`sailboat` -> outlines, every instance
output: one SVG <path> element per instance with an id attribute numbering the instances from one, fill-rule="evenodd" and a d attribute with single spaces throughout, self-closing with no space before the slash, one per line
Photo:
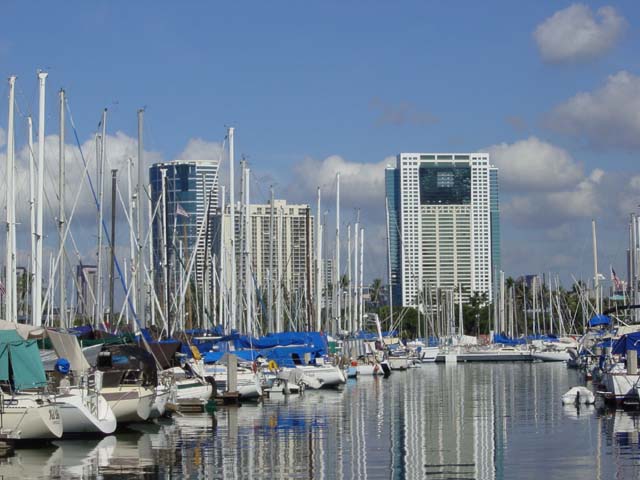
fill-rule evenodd
<path id="1" fill-rule="evenodd" d="M 97 433 L 105 435 L 111 434 L 116 430 L 117 424 L 116 418 L 106 399 L 101 394 L 102 372 L 96 371 L 91 372 L 91 368 L 82 353 L 77 338 L 71 335 L 49 330 L 48 335 L 56 352 L 60 358 L 64 358 L 70 363 L 73 383 L 66 386 L 60 385 L 56 399 L 62 418 L 65 434 L 78 433 Z"/>
<path id="2" fill-rule="evenodd" d="M 35 340 L 25 340 L 14 330 L 0 330 L 0 431 L 6 434 L 8 438 L 16 440 L 27 440 L 60 438 L 63 433 L 63 425 L 60 412 L 55 402 L 46 390 L 47 381 Z"/>

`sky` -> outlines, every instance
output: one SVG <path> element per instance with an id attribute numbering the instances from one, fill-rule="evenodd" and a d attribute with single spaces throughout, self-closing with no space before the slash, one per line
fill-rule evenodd
<path id="1" fill-rule="evenodd" d="M 26 115 L 37 113 L 37 69 L 48 71 L 46 132 L 48 216 L 48 246 L 55 248 L 54 216 L 58 131 L 57 91 L 64 87 L 82 151 L 88 161 L 95 159 L 94 137 L 103 108 L 107 108 L 108 152 L 110 166 L 121 169 L 119 187 L 125 195 L 127 157 L 136 158 L 136 110 L 145 108 L 144 142 L 147 162 L 180 158 L 220 158 L 226 126 L 236 127 L 236 154 L 245 156 L 252 170 L 252 199 L 265 202 L 271 184 L 279 198 L 314 204 L 316 186 L 323 188 L 323 212 L 335 215 L 335 173 L 341 172 L 342 226 L 353 223 L 358 208 L 365 228 L 365 277 L 383 277 L 386 269 L 383 168 L 400 152 L 488 152 L 500 170 L 503 267 L 507 275 L 552 272 L 566 280 L 592 277 L 591 218 L 597 222 L 600 271 L 608 277 L 611 265 L 621 277 L 626 269 L 627 219 L 640 203 L 640 173 L 637 162 L 640 151 L 640 4 L 636 1 L 574 3 L 562 1 L 406 2 L 323 1 L 319 2 L 205 2 L 125 1 L 4 2 L 4 25 L 0 33 L 0 71 L 18 76 L 16 144 L 18 149 L 19 235 L 24 235 L 28 226 Z M 71 211 L 79 189 L 73 224 L 74 255 L 87 261 L 95 257 L 95 215 L 88 189 L 83 186 L 80 152 L 67 124 L 67 211 Z M 0 105 L 0 128 L 7 130 L 7 101 Z M 119 227 L 120 250 L 126 252 L 127 238 Z M 8 88 L 5 82 L 1 97 L 6 99 Z"/>

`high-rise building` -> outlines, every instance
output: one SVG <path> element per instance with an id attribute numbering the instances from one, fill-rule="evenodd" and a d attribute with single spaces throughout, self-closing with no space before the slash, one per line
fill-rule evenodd
<path id="1" fill-rule="evenodd" d="M 81 316 L 92 316 L 94 313 L 94 307 L 96 302 L 97 288 L 97 267 L 94 265 L 89 265 L 79 264 L 76 269 L 76 313 Z"/>
<path id="2" fill-rule="evenodd" d="M 203 281 L 205 262 L 210 265 L 213 248 L 212 236 L 213 232 L 212 218 L 216 215 L 218 207 L 218 160 L 175 160 L 169 162 L 157 163 L 151 166 L 149 171 L 150 177 L 152 209 L 155 214 L 152 225 L 154 270 L 157 281 L 163 278 L 164 257 L 171 264 L 191 258 L 192 252 L 196 250 L 195 273 L 198 283 Z M 166 198 L 162 202 L 163 181 L 165 182 Z M 207 227 L 203 226 L 208 216 Z M 200 242 L 196 241 L 201 231 Z M 208 227 L 206 235 L 202 229 Z M 211 282 L 211 273 L 207 276 Z M 176 260 L 180 251 L 182 255 Z"/>
<path id="3" fill-rule="evenodd" d="M 274 210 L 272 216 L 270 204 L 252 204 L 249 208 L 250 221 L 248 234 L 251 238 L 250 253 L 250 266 L 255 284 L 265 293 L 268 286 L 269 270 L 273 271 L 271 278 L 277 278 L 278 272 L 282 285 L 289 294 L 296 292 L 301 294 L 311 288 L 310 294 L 313 294 L 314 265 L 309 263 L 309 259 L 313 259 L 314 219 L 309 205 L 299 204 L 287 204 L 286 200 L 276 200 L 274 202 Z M 220 227 L 220 217 L 216 218 L 214 238 L 216 245 L 216 255 L 220 255 L 218 235 L 222 231 L 224 244 L 224 252 L 229 252 L 231 248 L 231 222 L 227 207 L 223 219 L 223 225 Z M 236 257 L 236 267 L 238 271 L 238 278 L 242 278 L 241 269 L 245 262 L 241 236 L 246 234 L 242 227 L 240 214 L 236 213 L 235 241 Z M 231 267 L 229 254 L 225 253 L 225 271 L 229 272 Z"/>
<path id="4" fill-rule="evenodd" d="M 414 306 L 418 304 L 418 293 L 429 289 L 444 288 L 462 292 L 464 302 L 474 293 L 485 293 L 491 300 L 493 289 L 493 272 L 500 262 L 498 183 L 498 170 L 489 164 L 489 155 L 483 153 L 447 154 L 423 153 L 402 153 L 397 156 L 397 165 L 386 169 L 386 192 L 389 209 L 391 282 L 394 298 L 399 295 L 401 306 Z"/>

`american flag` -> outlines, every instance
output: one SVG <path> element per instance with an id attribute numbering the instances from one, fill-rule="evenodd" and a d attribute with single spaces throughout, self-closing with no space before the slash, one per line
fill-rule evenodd
<path id="1" fill-rule="evenodd" d="M 176 215 L 188 218 L 190 217 L 189 213 L 184 209 L 180 203 L 177 203 L 176 210 Z"/>
<path id="2" fill-rule="evenodd" d="M 623 284 L 622 282 L 616 274 L 614 269 L 612 267 L 611 269 L 611 280 L 613 281 L 615 288 L 616 291 L 620 291 L 623 290 Z"/>

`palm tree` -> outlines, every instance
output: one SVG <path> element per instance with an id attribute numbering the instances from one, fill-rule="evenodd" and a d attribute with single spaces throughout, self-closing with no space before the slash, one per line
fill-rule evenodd
<path id="1" fill-rule="evenodd" d="M 370 287 L 370 294 L 371 302 L 375 304 L 379 303 L 381 288 L 382 290 L 382 280 L 379 278 L 375 278 L 372 283 Z"/>

